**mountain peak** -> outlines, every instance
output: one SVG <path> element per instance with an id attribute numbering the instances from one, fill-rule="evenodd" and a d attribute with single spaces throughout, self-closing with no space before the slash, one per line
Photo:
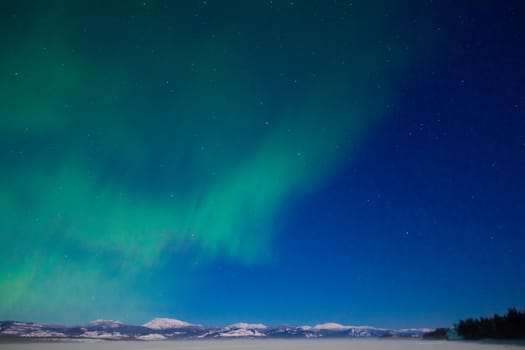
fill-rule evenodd
<path id="1" fill-rule="evenodd" d="M 329 323 L 318 324 L 312 327 L 315 330 L 346 330 L 352 328 L 349 326 L 345 326 L 338 323 L 331 322 L 327 322 Z"/>
<path id="2" fill-rule="evenodd" d="M 383 328 L 379 328 L 368 326 L 360 326 L 346 325 L 342 325 L 338 323 L 332 322 L 327 322 L 329 323 L 318 324 L 310 328 L 313 330 L 320 331 L 324 330 L 337 331 L 358 330 L 387 330 Z"/>
<path id="3" fill-rule="evenodd" d="M 159 330 L 177 328 L 189 327 L 196 326 L 200 326 L 198 325 L 192 324 L 187 322 L 175 319 L 165 318 L 154 318 L 154 319 L 142 325 L 144 327 L 152 329 Z"/>

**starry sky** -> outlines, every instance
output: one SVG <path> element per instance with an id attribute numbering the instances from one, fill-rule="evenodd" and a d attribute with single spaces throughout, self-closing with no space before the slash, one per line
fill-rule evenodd
<path id="1" fill-rule="evenodd" d="M 449 326 L 463 317 L 488 315 L 525 304 L 525 64 L 525 11 L 520 1 L 403 1 L 281 0 L 131 1 L 7 1 L 0 3 L 0 273 L 0 319 L 79 324 L 101 317 L 139 324 L 159 315 L 216 326 L 241 321 L 275 324 L 312 324 L 327 321 L 388 327 Z"/>

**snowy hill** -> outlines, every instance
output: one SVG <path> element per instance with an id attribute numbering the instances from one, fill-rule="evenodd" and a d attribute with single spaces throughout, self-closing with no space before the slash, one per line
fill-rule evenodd
<path id="1" fill-rule="evenodd" d="M 151 329 L 160 330 L 173 329 L 189 327 L 198 327 L 202 326 L 193 324 L 183 321 L 175 319 L 165 318 L 156 318 L 142 325 L 144 327 Z"/>
<path id="2" fill-rule="evenodd" d="M 340 324 L 336 323 L 324 323 L 322 324 L 318 324 L 312 327 L 311 329 L 316 330 L 331 330 L 338 331 L 347 330 L 352 328 L 352 326 L 344 326 Z"/>

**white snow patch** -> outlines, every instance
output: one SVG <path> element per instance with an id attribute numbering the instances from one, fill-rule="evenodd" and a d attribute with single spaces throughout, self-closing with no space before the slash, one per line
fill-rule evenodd
<path id="1" fill-rule="evenodd" d="M 265 329 L 268 327 L 265 325 L 260 323 L 254 324 L 240 322 L 238 323 L 232 324 L 226 327 L 228 329 Z"/>
<path id="2" fill-rule="evenodd" d="M 109 339 L 119 339 L 126 338 L 127 336 L 119 332 L 107 332 L 91 331 L 87 331 L 80 335 L 80 337 L 87 338 Z"/>
<path id="3" fill-rule="evenodd" d="M 310 329 L 315 330 L 331 330 L 335 331 L 356 330 L 383 330 L 385 329 L 379 328 L 377 328 L 369 326 L 360 326 L 342 325 L 338 323 L 331 322 L 327 322 L 329 323 L 317 324 Z"/>
<path id="4" fill-rule="evenodd" d="M 401 332 L 421 332 L 425 333 L 434 331 L 436 329 L 432 328 L 405 328 L 403 329 L 399 329 L 396 331 Z"/>
<path id="5" fill-rule="evenodd" d="M 167 338 L 163 335 L 156 333 L 152 334 L 144 335 L 136 337 L 136 339 L 140 340 L 149 341 L 153 341 L 166 340 Z"/>
<path id="6" fill-rule="evenodd" d="M 204 338 L 210 335 L 216 334 L 216 332 L 214 331 L 208 331 L 202 334 L 197 336 L 197 338 Z"/>
<path id="7" fill-rule="evenodd" d="M 193 324 L 183 321 L 175 319 L 165 318 L 156 318 L 142 325 L 144 327 L 152 329 L 159 330 L 178 328 L 196 326 L 201 326 L 199 325 Z"/>
<path id="8" fill-rule="evenodd" d="M 53 338 L 57 337 L 59 338 L 66 337 L 65 333 L 50 331 L 46 331 L 38 330 L 40 331 L 35 331 L 27 333 L 20 335 L 22 337 L 42 338 Z"/>
<path id="9" fill-rule="evenodd" d="M 44 326 L 42 324 L 27 322 L 20 322 L 16 321 L 11 325 L 16 326 L 27 327 L 36 328 L 40 328 Z"/>
<path id="10" fill-rule="evenodd" d="M 262 337 L 266 336 L 266 335 L 260 332 L 255 329 L 247 329 L 237 328 L 239 329 L 234 329 L 230 331 L 222 333 L 220 333 L 220 337 Z"/>
<path id="11" fill-rule="evenodd" d="M 350 326 L 346 326 L 336 323 L 330 322 L 328 323 L 318 324 L 313 327 L 312 328 L 312 329 L 317 330 L 341 330 L 339 331 L 347 330 L 353 328 Z"/>
<path id="12" fill-rule="evenodd" d="M 305 336 L 307 338 L 316 338 L 320 336 L 314 333 L 306 333 Z"/>

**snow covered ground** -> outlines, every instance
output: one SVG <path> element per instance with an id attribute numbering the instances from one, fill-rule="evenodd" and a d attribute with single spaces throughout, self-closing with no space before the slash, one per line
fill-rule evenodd
<path id="1" fill-rule="evenodd" d="M 121 350 L 166 350 L 170 349 L 187 350 L 344 350 L 350 349 L 355 350 L 489 350 L 493 349 L 518 350 L 524 350 L 523 346 L 488 344 L 468 342 L 405 340 L 357 339 L 291 340 L 261 339 L 235 339 L 233 340 L 210 340 L 145 342 L 137 341 L 105 341 L 101 340 L 75 341 L 57 341 L 0 343 L 0 349 L 25 350 Z"/>

